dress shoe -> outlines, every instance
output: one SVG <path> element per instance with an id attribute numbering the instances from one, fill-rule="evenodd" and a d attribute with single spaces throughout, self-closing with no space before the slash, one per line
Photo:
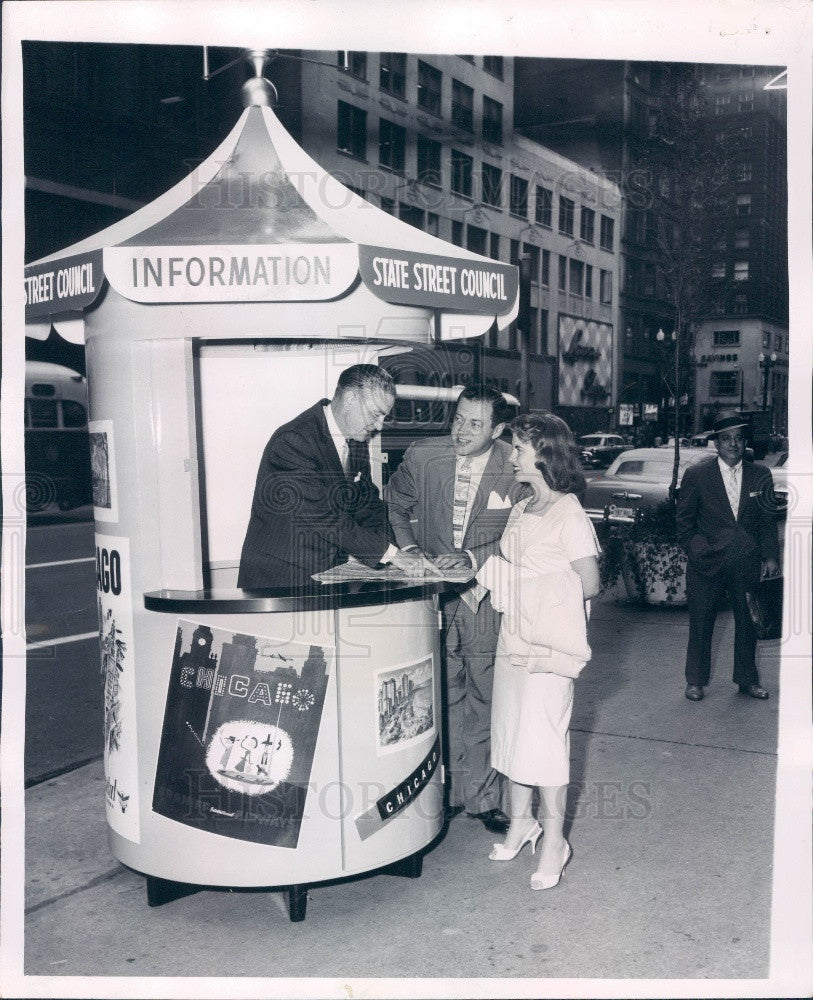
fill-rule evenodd
<path id="1" fill-rule="evenodd" d="M 749 685 L 739 685 L 739 692 L 755 699 L 764 700 L 769 698 L 769 692 L 758 684 L 753 684 Z"/>
<path id="2" fill-rule="evenodd" d="M 510 823 L 509 817 L 500 809 L 495 808 L 479 813 L 465 813 L 469 818 L 473 818 L 481 821 L 487 830 L 493 833 L 502 834 L 507 833 Z"/>
<path id="3" fill-rule="evenodd" d="M 464 806 L 462 805 L 456 805 L 452 806 L 447 806 L 445 812 L 445 820 L 450 821 L 462 812 L 463 812 Z"/>
<path id="4" fill-rule="evenodd" d="M 565 841 L 561 858 L 560 866 L 557 873 L 552 876 L 548 876 L 538 871 L 533 874 L 531 878 L 531 889 L 536 890 L 549 889 L 558 885 L 565 867 L 572 858 L 572 850 L 568 842 Z"/>
<path id="5" fill-rule="evenodd" d="M 509 861 L 514 859 L 522 850 L 526 843 L 531 845 L 532 853 L 535 853 L 536 845 L 543 832 L 542 827 L 535 821 L 516 849 L 508 849 L 502 844 L 494 843 L 492 851 L 489 856 L 489 860 L 496 861 Z"/>
<path id="6" fill-rule="evenodd" d="M 686 686 L 685 692 L 685 696 L 688 700 L 695 701 L 703 700 L 704 694 L 702 686 L 690 684 Z"/>

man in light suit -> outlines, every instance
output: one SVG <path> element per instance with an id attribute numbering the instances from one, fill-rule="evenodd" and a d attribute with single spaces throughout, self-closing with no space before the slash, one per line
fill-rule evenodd
<path id="1" fill-rule="evenodd" d="M 714 425 L 717 457 L 689 467 L 683 477 L 676 510 L 678 540 L 689 556 L 686 579 L 690 621 L 685 671 L 687 700 L 701 701 L 710 677 L 711 642 L 719 603 L 726 590 L 731 598 L 735 620 L 734 681 L 741 693 L 763 701 L 770 695 L 760 684 L 755 661 L 756 635 L 747 607 L 745 592 L 763 576 L 774 576 L 779 570 L 779 552 L 771 473 L 764 466 L 743 460 L 745 446 L 744 421 L 734 412 L 722 412 Z"/>
<path id="2" fill-rule="evenodd" d="M 257 477 L 250 518 L 240 561 L 238 587 L 250 589 L 313 587 L 312 575 L 344 562 L 349 554 L 370 566 L 389 562 L 412 575 L 436 574 L 438 569 L 418 554 L 401 552 L 391 541 L 386 508 L 370 475 L 368 440 L 379 431 L 396 398 L 393 381 L 387 372 L 375 365 L 357 364 L 340 373 L 333 400 L 323 399 L 274 432 L 264 450 Z"/>
<path id="3" fill-rule="evenodd" d="M 475 386 L 465 388 L 458 399 L 450 436 L 412 443 L 386 488 L 385 496 L 396 543 L 407 551 L 418 551 L 435 560 L 440 568 L 479 568 L 489 556 L 496 552 L 509 515 L 523 488 L 516 481 L 509 460 L 510 446 L 500 438 L 509 414 L 501 393 L 489 387 Z M 448 706 L 447 731 L 451 780 L 449 810 L 451 816 L 465 808 L 468 815 L 481 820 L 491 832 L 504 833 L 509 821 L 500 808 L 500 777 L 490 765 L 490 719 L 493 667 L 500 618 L 486 592 L 473 581 L 445 597 L 442 608 L 445 645 L 445 674 Z"/>

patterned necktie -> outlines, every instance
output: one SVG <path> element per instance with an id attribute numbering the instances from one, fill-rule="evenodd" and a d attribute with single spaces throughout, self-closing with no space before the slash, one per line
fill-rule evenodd
<path id="1" fill-rule="evenodd" d="M 453 544 L 456 549 L 462 549 L 465 521 L 466 517 L 471 476 L 471 461 L 467 457 L 457 467 L 454 492 L 453 513 Z"/>
<path id="2" fill-rule="evenodd" d="M 345 475 L 347 475 L 349 464 L 349 441 L 345 440 L 342 443 L 339 449 L 339 454 L 341 465 Z"/>
<path id="3" fill-rule="evenodd" d="M 735 518 L 736 519 L 738 512 L 739 500 L 736 473 L 735 469 L 729 468 L 726 471 L 725 482 L 726 490 L 730 505 Z"/>

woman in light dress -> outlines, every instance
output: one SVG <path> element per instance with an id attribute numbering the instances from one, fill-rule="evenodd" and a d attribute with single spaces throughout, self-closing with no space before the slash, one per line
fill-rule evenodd
<path id="1" fill-rule="evenodd" d="M 524 641 L 519 634 L 518 609 L 520 589 L 542 576 L 571 568 L 580 579 L 585 602 L 599 592 L 598 543 L 592 526 L 576 496 L 585 486 L 574 438 L 566 423 L 554 415 L 520 415 L 511 426 L 513 437 L 512 463 L 517 481 L 530 485 L 533 495 L 515 505 L 500 543 L 502 558 L 492 557 L 477 574 L 477 579 L 491 590 L 492 604 L 504 613 L 495 659 L 491 729 L 491 765 L 509 778 L 511 824 L 503 844 L 496 844 L 490 856 L 493 861 L 508 861 L 517 856 L 527 842 L 534 852 L 543 830 L 532 813 L 533 788 L 538 787 L 544 811 L 544 834 L 538 867 L 530 882 L 534 890 L 556 886 L 573 852 L 564 837 L 564 814 L 569 773 L 569 725 L 573 700 L 573 680 L 589 655 L 581 658 Z M 574 635 L 585 624 L 573 621 Z"/>

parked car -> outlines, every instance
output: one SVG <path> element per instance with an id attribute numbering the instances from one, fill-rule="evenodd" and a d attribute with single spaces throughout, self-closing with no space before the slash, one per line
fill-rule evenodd
<path id="1" fill-rule="evenodd" d="M 787 466 L 788 452 L 784 451 L 773 465 L 769 467 L 772 476 L 775 501 L 777 513 L 779 517 L 784 517 L 787 512 L 789 496 L 788 477 Z"/>
<path id="2" fill-rule="evenodd" d="M 580 437 L 579 442 L 581 461 L 586 468 L 606 468 L 628 447 L 623 438 L 618 434 L 600 433 L 592 433 Z"/>
<path id="3" fill-rule="evenodd" d="M 663 448 L 639 448 L 625 451 L 615 459 L 605 473 L 594 478 L 587 484 L 583 505 L 589 517 L 596 523 L 634 524 L 639 511 L 653 508 L 668 498 L 668 492 L 672 477 L 673 461 L 673 452 Z M 689 448 L 680 452 L 678 486 L 688 465 L 711 458 L 707 450 Z"/>
<path id="4" fill-rule="evenodd" d="M 692 436 L 690 440 L 690 447 L 709 447 L 713 440 L 714 432 L 710 430 L 701 432 Z"/>

